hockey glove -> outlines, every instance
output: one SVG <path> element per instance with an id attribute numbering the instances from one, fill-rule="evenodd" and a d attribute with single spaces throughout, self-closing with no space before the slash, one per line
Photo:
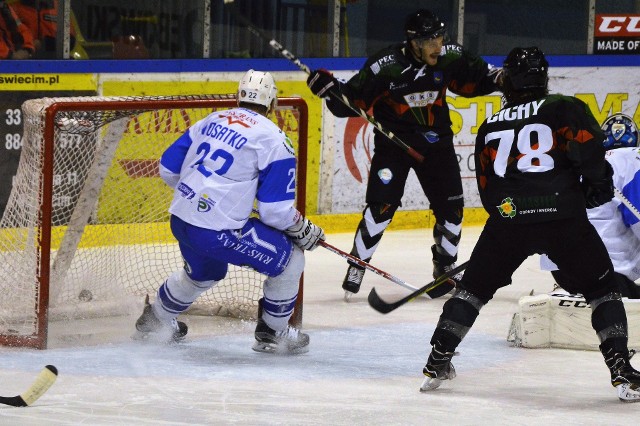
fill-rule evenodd
<path id="1" fill-rule="evenodd" d="M 288 235 L 297 246 L 304 250 L 314 250 L 320 240 L 325 240 L 323 229 L 315 225 L 310 221 L 302 216 L 299 216 L 298 221 L 293 225 L 284 231 L 286 235 Z"/>
<path id="2" fill-rule="evenodd" d="M 607 171 L 605 177 L 597 181 L 592 182 L 583 178 L 582 184 L 582 188 L 585 198 L 587 209 L 598 207 L 610 201 L 614 195 L 614 190 L 612 178 L 613 172 L 611 165 L 607 162 L 605 162 Z"/>
<path id="3" fill-rule="evenodd" d="M 329 96 L 331 91 L 335 94 L 339 94 L 339 84 L 336 78 L 328 71 L 324 69 L 318 69 L 311 72 L 307 80 L 307 84 L 312 93 L 322 98 Z"/>

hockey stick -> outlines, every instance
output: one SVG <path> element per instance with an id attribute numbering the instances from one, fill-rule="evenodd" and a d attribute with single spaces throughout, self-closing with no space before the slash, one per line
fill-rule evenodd
<path id="1" fill-rule="evenodd" d="M 420 288 L 399 300 L 394 302 L 387 302 L 380 298 L 375 289 L 375 287 L 371 289 L 371 291 L 368 297 L 368 302 L 372 308 L 381 313 L 386 314 L 396 309 L 426 292 L 430 291 L 444 283 L 450 278 L 465 269 L 468 263 L 468 261 L 459 265 L 453 269 L 435 279 L 435 280 Z"/>
<path id="2" fill-rule="evenodd" d="M 640 211 L 632 204 L 630 200 L 629 201 L 620 190 L 614 187 L 614 191 L 616 198 L 618 198 L 632 213 L 639 221 L 640 219 Z"/>
<path id="3" fill-rule="evenodd" d="M 317 245 L 319 245 L 334 253 L 335 253 L 352 262 L 385 278 L 410 290 L 417 291 L 417 288 L 394 276 L 373 266 L 357 257 L 343 251 L 333 246 L 325 241 L 320 240 Z"/>
<path id="4" fill-rule="evenodd" d="M 387 279 L 408 289 L 415 291 L 419 289 L 394 276 L 373 266 L 357 257 L 343 251 L 323 240 L 319 240 L 318 245 L 319 245 L 334 253 L 339 255 L 344 258 Z M 256 209 L 252 209 L 254 214 L 259 215 L 259 213 Z"/>
<path id="5" fill-rule="evenodd" d="M 51 387 L 56 380 L 58 373 L 57 368 L 52 365 L 46 365 L 44 369 L 39 373 L 31 387 L 21 395 L 10 397 L 0 397 L 0 403 L 16 407 L 23 407 L 32 405 L 37 400 Z"/>
<path id="6" fill-rule="evenodd" d="M 303 63 L 292 53 L 286 49 L 277 41 L 269 36 L 262 30 L 256 27 L 245 17 L 238 12 L 235 7 L 234 0 L 224 0 L 224 5 L 230 5 L 231 11 L 234 17 L 244 25 L 252 33 L 262 39 L 269 40 L 269 45 L 284 57 L 292 62 L 302 71 L 308 75 L 312 72 L 309 67 Z M 329 93 L 353 111 L 373 125 L 378 131 L 384 135 L 413 158 L 421 164 L 424 160 L 424 156 L 419 153 L 404 142 L 393 133 L 385 130 L 380 123 L 362 109 L 352 104 L 350 100 L 343 94 L 339 94 L 331 91 Z"/>

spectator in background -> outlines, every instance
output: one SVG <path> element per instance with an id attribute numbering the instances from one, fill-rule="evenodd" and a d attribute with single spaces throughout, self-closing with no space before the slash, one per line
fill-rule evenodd
<path id="1" fill-rule="evenodd" d="M 32 35 L 27 26 L 22 23 L 10 5 L 5 1 L 0 0 L 0 58 L 5 59 L 27 59 L 31 58 L 34 52 L 35 48 Z"/>
<path id="2" fill-rule="evenodd" d="M 15 2 L 12 6 L 22 23 L 27 26 L 33 37 L 36 51 L 35 56 L 39 58 L 56 58 L 56 52 L 57 27 L 58 15 L 58 0 L 20 0 Z M 70 32 L 70 49 L 73 49 L 75 44 L 75 29 L 71 25 Z"/>

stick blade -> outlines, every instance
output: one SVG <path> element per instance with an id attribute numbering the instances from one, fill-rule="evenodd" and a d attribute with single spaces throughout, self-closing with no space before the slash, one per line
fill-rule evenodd
<path id="1" fill-rule="evenodd" d="M 397 303 L 390 303 L 383 300 L 377 293 L 375 287 L 371 289 L 371 290 L 368 296 L 368 302 L 371 307 L 375 310 L 383 314 L 387 314 L 397 308 Z"/>
<path id="2" fill-rule="evenodd" d="M 20 395 L 12 397 L 0 397 L 0 403 L 16 407 L 23 407 L 32 405 L 37 400 L 50 388 L 57 379 L 58 371 L 56 367 L 52 365 L 46 365 L 36 378 L 34 382 L 29 389 Z"/>

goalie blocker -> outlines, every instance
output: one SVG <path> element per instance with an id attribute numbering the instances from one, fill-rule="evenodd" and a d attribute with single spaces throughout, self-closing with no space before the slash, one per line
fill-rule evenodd
<path id="1" fill-rule="evenodd" d="M 526 296 L 519 299 L 517 311 L 513 315 L 507 339 L 514 346 L 528 348 L 559 348 L 589 350 L 597 350 L 600 343 L 591 325 L 591 307 L 581 295 L 570 294 L 559 288 L 550 293 Z M 640 299 L 632 299 L 622 298 L 626 312 L 629 324 L 640 324 Z M 628 348 L 640 348 L 640 329 L 636 327 L 629 327 Z"/>

